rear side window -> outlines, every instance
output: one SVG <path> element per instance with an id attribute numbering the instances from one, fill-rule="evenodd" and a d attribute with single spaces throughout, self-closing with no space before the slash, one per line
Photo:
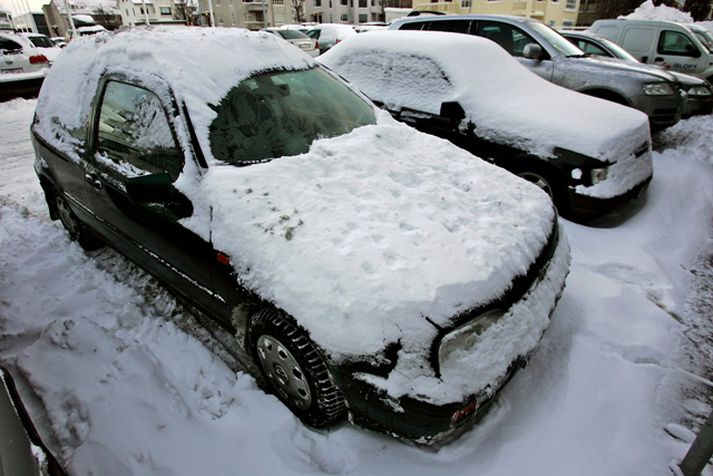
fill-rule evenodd
<path id="1" fill-rule="evenodd" d="M 576 46 L 586 53 L 596 56 L 612 57 L 613 56 L 600 47 L 588 41 L 580 39 L 576 39 L 574 42 Z"/>
<path id="2" fill-rule="evenodd" d="M 430 22 L 430 31 L 439 31 L 461 33 L 467 34 L 470 33 L 471 22 L 468 20 L 444 20 L 440 21 L 434 21 Z"/>
<path id="3" fill-rule="evenodd" d="M 51 48 L 56 45 L 51 41 L 49 37 L 43 36 L 32 36 L 28 38 L 34 46 L 37 47 Z"/>
<path id="4" fill-rule="evenodd" d="M 626 30 L 622 39 L 622 46 L 628 51 L 636 53 L 647 53 L 651 48 L 655 40 L 655 33 L 652 29 L 636 28 L 631 28 Z"/>
<path id="5" fill-rule="evenodd" d="M 0 51 L 4 51 L 6 52 L 20 50 L 22 49 L 21 45 L 9 39 L 2 37 L 0 37 Z"/>
<path id="6" fill-rule="evenodd" d="M 657 51 L 659 54 L 681 56 L 692 56 L 699 52 L 699 50 L 687 35 L 674 31 L 662 31 L 659 38 Z"/>
<path id="7" fill-rule="evenodd" d="M 108 159 L 122 168 L 121 174 L 127 176 L 166 172 L 175 180 L 183 167 L 183 157 L 177 145 L 164 110 L 157 96 L 148 90 L 132 85 L 116 81 L 109 81 L 106 86 L 102 99 L 97 126 L 96 148 L 101 158 Z"/>
<path id="8" fill-rule="evenodd" d="M 521 30 L 511 25 L 502 23 L 494 22 L 484 21 L 479 23 L 477 35 L 491 40 L 498 44 L 512 55 L 518 57 L 522 57 L 525 46 L 530 43 L 537 43 L 532 37 Z"/>
<path id="9" fill-rule="evenodd" d="M 320 38 L 321 30 L 319 29 L 315 29 L 313 30 L 309 30 L 306 34 L 308 37 L 316 40 Z"/>
<path id="10" fill-rule="evenodd" d="M 424 29 L 425 22 L 410 22 L 402 25 L 399 29 L 400 30 L 420 30 Z"/>

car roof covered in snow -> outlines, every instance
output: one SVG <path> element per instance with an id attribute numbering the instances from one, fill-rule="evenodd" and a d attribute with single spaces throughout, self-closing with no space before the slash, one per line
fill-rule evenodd
<path id="1" fill-rule="evenodd" d="M 162 27 L 143 29 L 129 29 L 97 36 L 81 38 L 72 41 L 57 59 L 46 78 L 37 105 L 37 119 L 33 130 L 42 138 L 75 159 L 79 156 L 76 130 L 81 134 L 86 127 L 91 107 L 100 80 L 104 74 L 121 74 L 139 77 L 145 85 L 157 80 L 168 85 L 180 108 L 184 103 L 189 111 L 202 149 L 209 155 L 208 136 L 209 125 L 216 116 L 210 105 L 218 104 L 227 93 L 242 80 L 258 72 L 276 69 L 288 70 L 305 69 L 316 64 L 310 57 L 272 34 L 238 29 L 217 29 L 178 27 Z M 163 98 L 168 104 L 174 98 Z M 164 88 L 156 86 L 157 94 Z"/>
<path id="2" fill-rule="evenodd" d="M 341 43 L 320 57 L 320 61 L 351 81 L 368 96 L 391 107 L 405 107 L 439 115 L 442 102 L 458 101 L 480 137 L 506 143 L 541 156 L 551 156 L 557 146 L 603 160 L 614 162 L 648 140 L 648 117 L 636 110 L 569 90 L 553 84 L 530 72 L 502 48 L 488 39 L 467 35 L 438 32 L 381 31 L 354 37 Z"/>

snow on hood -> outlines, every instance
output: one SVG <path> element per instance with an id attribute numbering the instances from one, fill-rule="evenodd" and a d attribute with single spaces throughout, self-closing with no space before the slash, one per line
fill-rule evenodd
<path id="1" fill-rule="evenodd" d="M 144 81 L 160 79 L 170 87 L 179 104 L 186 102 L 200 143 L 208 160 L 212 160 L 208 139 L 208 127 L 217 114 L 208 105 L 218 104 L 228 91 L 242 80 L 257 72 L 273 69 L 303 69 L 316 64 L 311 58 L 288 43 L 268 33 L 258 33 L 232 28 L 219 29 L 172 27 L 142 29 L 129 29 L 106 34 L 75 39 L 63 50 L 47 75 L 38 100 L 37 117 L 41 119 L 34 129 L 43 139 L 74 158 L 78 157 L 92 102 L 101 76 L 106 73 L 137 74 Z M 168 105 L 172 98 L 164 98 Z"/>
<path id="2" fill-rule="evenodd" d="M 691 23 L 694 21 L 691 15 L 674 7 L 663 5 L 655 6 L 652 0 L 646 0 L 629 15 L 618 16 L 619 19 L 640 20 L 646 20 L 669 21 L 684 23 Z"/>
<path id="3" fill-rule="evenodd" d="M 552 156 L 555 147 L 560 147 L 613 163 L 648 139 L 648 117 L 641 112 L 559 87 L 539 77 L 520 64 L 494 42 L 480 37 L 436 32 L 383 31 L 349 38 L 319 57 L 319 61 L 346 77 L 371 98 L 394 107 L 407 107 L 438 115 L 442 101 L 459 101 L 465 110 L 467 118 L 476 125 L 476 132 L 480 137 L 506 143 L 545 157 Z"/>
<path id="4" fill-rule="evenodd" d="M 377 125 L 361 127 L 343 136 L 315 141 L 307 153 L 246 167 L 220 166 L 210 168 L 196 193 L 212 207 L 212 237 L 215 248 L 228 253 L 244 285 L 296 318 L 311 334 L 312 338 L 335 356 L 372 354 L 405 336 L 418 337 L 430 343 L 437 331 L 423 316 L 440 325 L 462 311 L 498 298 L 508 289 L 514 276 L 525 274 L 546 243 L 555 215 L 550 199 L 536 187 L 446 142 L 396 122 L 382 111 Z"/>

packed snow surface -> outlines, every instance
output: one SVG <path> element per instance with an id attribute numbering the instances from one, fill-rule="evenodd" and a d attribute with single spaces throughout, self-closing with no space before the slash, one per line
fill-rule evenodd
<path id="1" fill-rule="evenodd" d="M 384 103 L 392 110 L 407 108 L 431 114 L 439 114 L 443 102 L 458 101 L 464 109 L 467 119 L 475 125 L 475 133 L 482 138 L 508 144 L 543 157 L 552 157 L 556 146 L 612 163 L 627 156 L 649 140 L 648 117 L 639 111 L 578 93 L 555 85 L 539 77 L 520 64 L 494 42 L 479 37 L 438 32 L 383 31 L 349 38 L 319 57 L 319 61 L 346 77 L 372 99 Z"/>
<path id="2" fill-rule="evenodd" d="M 163 28 L 133 29 L 76 39 L 67 46 L 53 65 L 45 80 L 37 105 L 38 115 L 46 119 L 36 124 L 36 131 L 45 140 L 71 157 L 78 158 L 83 153 L 79 141 L 86 127 L 91 103 L 96 93 L 100 77 L 106 73 L 132 76 L 132 72 L 140 72 L 142 81 L 158 94 L 164 94 L 165 105 L 172 105 L 172 98 L 168 96 L 168 85 L 179 105 L 186 104 L 203 151 L 209 162 L 212 158 L 208 141 L 208 127 L 216 115 L 209 105 L 215 105 L 241 80 L 257 72 L 273 69 L 304 69 L 315 64 L 311 58 L 288 43 L 268 33 L 258 33 L 232 28 L 220 29 L 167 27 Z M 179 135 L 182 146 L 188 151 L 190 139 Z M 207 58 L 218 58 L 214 62 Z"/>
<path id="3" fill-rule="evenodd" d="M 315 141 L 307 154 L 244 167 L 212 166 L 202 179 L 199 192 L 186 192 L 194 203 L 207 202 L 212 210 L 211 233 L 214 246 L 230 256 L 244 285 L 294 316 L 320 345 L 336 354 L 369 354 L 399 340 L 418 339 L 420 350 L 428 348 L 437 330 L 426 318 L 441 326 L 462 312 L 497 299 L 510 287 L 513 277 L 525 274 L 543 248 L 552 229 L 555 213 L 547 196 L 532 185 L 469 154 L 446 141 L 416 131 L 380 113 L 379 124 L 359 128 L 346 135 Z"/>
<path id="4" fill-rule="evenodd" d="M 677 8 L 661 4 L 661 5 L 656 6 L 652 0 L 646 0 L 630 14 L 618 17 L 621 19 L 640 20 L 646 20 L 669 21 L 684 23 L 691 23 L 694 21 L 691 15 L 687 12 L 683 12 Z"/>
<path id="5" fill-rule="evenodd" d="M 264 475 L 347 474 L 357 476 L 510 475 L 585 476 L 669 476 L 669 463 L 684 456 L 689 444 L 670 437 L 664 429 L 680 424 L 679 413 L 692 410 L 706 418 L 713 403 L 689 392 L 690 384 L 710 382 L 710 375 L 700 375 L 677 358 L 685 329 L 675 318 L 682 313 L 689 275 L 687 269 L 710 232 L 713 213 L 713 171 L 710 154 L 711 115 L 680 122 L 665 137 L 666 151 L 654 153 L 656 172 L 645 200 L 634 203 L 623 214 L 586 226 L 564 222 L 572 247 L 572 273 L 538 352 L 505 388 L 481 423 L 455 442 L 437 451 L 422 450 L 348 425 L 327 432 L 307 429 L 274 398 L 257 389 L 252 378 L 228 367 L 209 350 L 216 347 L 192 322 L 188 314 L 151 278 L 109 248 L 88 254 L 69 241 L 59 222 L 50 222 L 42 193 L 32 168 L 33 154 L 28 132 L 36 101 L 0 103 L 0 157 L 4 166 L 0 182 L 0 360 L 36 400 L 31 408 L 44 438 L 72 474 L 131 475 Z"/>

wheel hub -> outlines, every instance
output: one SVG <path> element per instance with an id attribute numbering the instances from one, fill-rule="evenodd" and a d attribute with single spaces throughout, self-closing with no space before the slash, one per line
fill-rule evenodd
<path id="1" fill-rule="evenodd" d="M 56 205 L 60 220 L 67 230 L 69 231 L 70 235 L 75 236 L 79 231 L 79 226 L 71 210 L 70 210 L 66 201 L 64 198 L 58 196 L 56 199 Z"/>
<path id="2" fill-rule="evenodd" d="M 269 381 L 282 397 L 296 406 L 300 409 L 305 409 L 310 407 L 312 400 L 308 382 L 303 370 L 293 354 L 275 337 L 268 335 L 261 335 L 257 341 L 257 351 L 260 364 Z"/>

